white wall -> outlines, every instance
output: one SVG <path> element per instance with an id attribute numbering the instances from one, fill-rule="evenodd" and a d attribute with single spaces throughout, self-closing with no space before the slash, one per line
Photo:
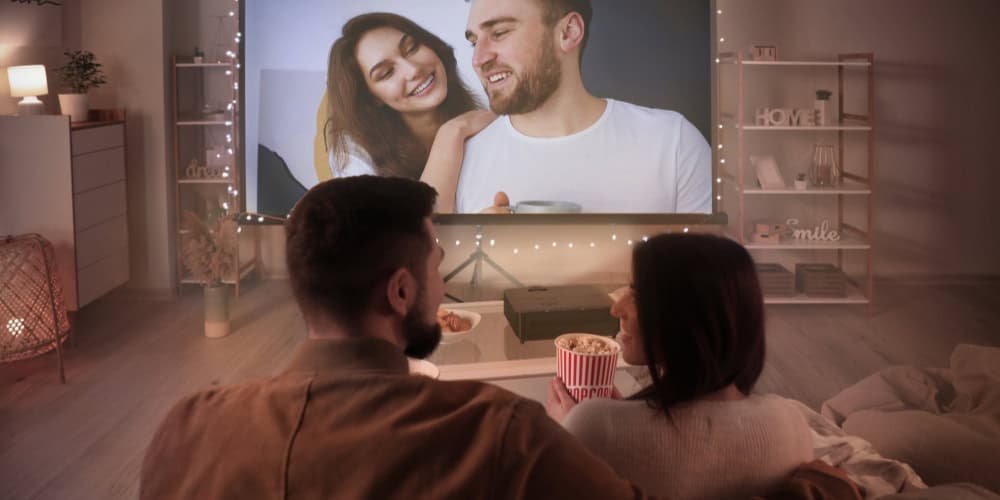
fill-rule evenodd
<path id="1" fill-rule="evenodd" d="M 129 222 L 131 265 L 130 288 L 168 292 L 174 285 L 172 187 L 173 180 L 168 105 L 169 85 L 165 46 L 165 7 L 171 2 L 160 0 L 88 0 L 82 3 L 79 14 L 80 42 L 82 47 L 95 53 L 103 64 L 108 84 L 90 93 L 91 105 L 95 107 L 123 107 L 127 113 L 127 167 L 129 199 Z"/>

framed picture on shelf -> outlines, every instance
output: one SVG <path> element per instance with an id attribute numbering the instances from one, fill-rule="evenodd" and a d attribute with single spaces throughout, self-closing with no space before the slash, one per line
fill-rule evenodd
<path id="1" fill-rule="evenodd" d="M 762 189 L 782 189 L 787 187 L 783 177 L 773 156 L 769 155 L 764 155 L 760 156 L 754 155 L 750 155 L 750 162 L 755 171 L 757 180 Z"/>

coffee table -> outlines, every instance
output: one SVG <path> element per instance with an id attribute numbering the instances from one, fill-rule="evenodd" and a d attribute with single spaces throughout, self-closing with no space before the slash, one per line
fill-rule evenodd
<path id="1" fill-rule="evenodd" d="M 439 367 L 441 380 L 512 381 L 522 379 L 542 378 L 547 379 L 556 374 L 555 346 L 552 340 L 542 340 L 522 342 L 516 336 L 503 314 L 503 301 L 483 301 L 448 304 L 444 304 L 446 308 L 476 312 L 482 315 L 482 320 L 473 331 L 449 344 L 443 344 L 427 359 Z M 616 383 L 626 395 L 635 383 L 634 377 L 623 371 L 627 368 L 643 370 L 643 367 L 630 367 L 619 357 Z"/>

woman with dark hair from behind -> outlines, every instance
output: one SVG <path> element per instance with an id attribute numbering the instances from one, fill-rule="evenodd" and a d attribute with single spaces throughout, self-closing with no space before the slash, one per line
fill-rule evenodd
<path id="1" fill-rule="evenodd" d="M 331 169 L 334 177 L 361 175 L 399 176 L 420 180 L 436 188 L 439 193 L 437 212 L 454 212 L 454 198 L 464 153 L 464 142 L 495 119 L 495 115 L 479 108 L 478 102 L 459 77 L 453 48 L 441 39 L 405 17 L 390 13 L 369 13 L 354 17 L 344 25 L 341 37 L 336 40 L 330 50 L 327 81 L 328 107 L 325 133 L 329 148 Z"/>
<path id="2" fill-rule="evenodd" d="M 547 410 L 596 454 L 606 459 L 618 473 L 654 495 L 671 498 L 702 499 L 736 498 L 765 493 L 783 481 L 799 465 L 813 459 L 810 429 L 797 409 L 782 397 L 750 394 L 765 364 L 765 327 L 763 299 L 753 260 L 744 248 L 732 240 L 709 235 L 659 235 L 634 248 L 632 263 L 632 284 L 611 309 L 622 327 L 618 337 L 626 363 L 647 366 L 652 383 L 626 400 L 588 400 L 577 405 L 558 378 L 551 382 Z"/>

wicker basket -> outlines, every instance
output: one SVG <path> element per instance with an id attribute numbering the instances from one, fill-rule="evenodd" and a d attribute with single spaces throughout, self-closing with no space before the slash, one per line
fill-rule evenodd
<path id="1" fill-rule="evenodd" d="M 0 240 L 0 362 L 20 360 L 40 355 L 55 349 L 59 352 L 60 377 L 64 380 L 61 343 L 69 336 L 70 326 L 65 309 L 61 287 L 56 267 L 53 245 L 36 233 Z"/>

